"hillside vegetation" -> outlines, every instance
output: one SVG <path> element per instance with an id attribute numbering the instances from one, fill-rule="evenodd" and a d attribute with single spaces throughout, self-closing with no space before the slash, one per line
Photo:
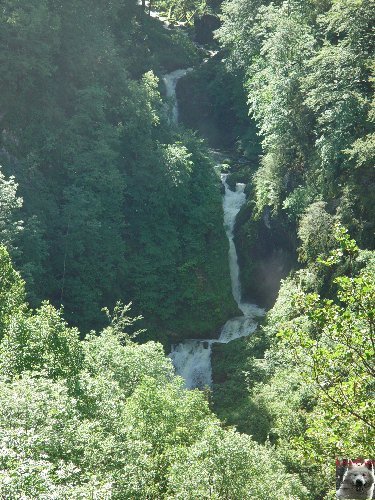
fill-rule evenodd
<path id="1" fill-rule="evenodd" d="M 100 309 L 105 306 L 113 307 L 118 298 L 133 302 L 135 311 L 142 314 L 151 334 L 164 340 L 192 335 L 197 331 L 203 336 L 215 335 L 219 327 L 236 309 L 231 297 L 229 275 L 226 264 L 227 243 L 221 221 L 220 186 L 207 151 L 193 134 L 170 127 L 167 110 L 161 101 L 157 74 L 199 61 L 199 54 L 188 38 L 179 32 L 167 32 L 159 22 L 146 16 L 134 1 L 102 2 L 61 2 L 34 0 L 30 2 L 7 1 L 0 13 L 0 59 L 2 67 L 0 101 L 1 118 L 0 161 L 4 175 L 15 175 L 24 204 L 18 216 L 24 226 L 15 243 L 19 250 L 12 253 L 27 283 L 28 299 L 34 307 L 47 298 L 58 307 L 63 303 L 66 319 L 86 332 L 104 325 Z"/>
<path id="2" fill-rule="evenodd" d="M 375 433 L 374 402 L 374 321 L 375 307 L 374 240 L 374 119 L 373 80 L 374 42 L 372 27 L 375 16 L 374 4 L 365 0 L 305 1 L 277 2 L 230 0 L 223 3 L 222 26 L 216 34 L 223 47 L 226 71 L 242 80 L 248 99 L 249 112 L 258 127 L 263 153 L 258 164 L 250 159 L 249 166 L 238 165 L 232 177 L 247 182 L 248 202 L 237 220 L 237 245 L 242 266 L 243 293 L 272 306 L 258 332 L 251 339 L 241 339 L 227 346 L 217 346 L 214 355 L 214 407 L 221 418 L 253 436 L 258 442 L 272 444 L 275 453 L 291 472 L 298 472 L 312 498 L 331 498 L 335 466 L 334 456 L 371 456 Z M 278 283 L 280 276 L 284 278 L 275 299 L 269 295 L 268 280 Z M 239 136 L 239 147 L 246 151 L 250 147 L 245 133 Z"/>
<path id="3" fill-rule="evenodd" d="M 335 457 L 373 458 L 375 369 L 374 132 L 373 68 L 375 4 L 369 0 L 225 0 L 156 0 L 150 5 L 187 27 L 172 29 L 147 14 L 147 6 L 134 0 L 93 1 L 5 0 L 0 10 L 0 371 L 0 497 L 7 499 L 146 499 L 216 500 L 331 499 L 335 494 Z M 170 343 L 185 339 L 215 337 L 226 319 L 239 314 L 231 292 L 219 181 L 207 144 L 223 147 L 229 187 L 244 181 L 247 200 L 236 221 L 235 238 L 240 262 L 243 298 L 269 307 L 266 316 L 252 336 L 212 347 L 213 388 L 187 390 L 165 353 Z M 192 66 L 196 68 L 178 87 L 183 125 L 172 124 L 160 77 L 167 72 Z M 213 19 L 221 24 L 210 43 L 218 52 L 205 62 L 208 52 L 192 43 L 191 36 Z"/>

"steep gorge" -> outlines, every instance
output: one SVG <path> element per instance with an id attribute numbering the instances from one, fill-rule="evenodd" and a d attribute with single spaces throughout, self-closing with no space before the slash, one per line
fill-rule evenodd
<path id="1" fill-rule="evenodd" d="M 186 387 L 190 388 L 212 386 L 211 350 L 214 343 L 225 344 L 233 340 L 250 335 L 257 327 L 257 319 L 264 315 L 264 311 L 257 306 L 243 301 L 241 290 L 240 271 L 234 237 L 234 230 L 237 216 L 246 201 L 245 184 L 236 182 L 234 189 L 230 187 L 227 182 L 228 174 L 219 173 L 222 165 L 218 164 L 216 168 L 221 177 L 223 188 L 223 203 L 224 225 L 229 245 L 228 257 L 233 297 L 243 315 L 229 320 L 223 326 L 217 339 L 189 339 L 172 346 L 172 351 L 170 355 L 177 373 L 185 379 Z M 181 79 L 195 72 L 191 67 L 187 69 L 179 69 L 165 75 L 163 79 L 166 89 L 166 96 L 169 102 L 170 121 L 177 127 L 179 122 L 179 104 L 176 89 Z M 210 52 L 211 57 L 215 56 L 217 52 Z M 216 152 L 216 156 L 220 156 L 220 153 Z M 203 63 L 204 64 L 210 59 L 206 59 Z"/>

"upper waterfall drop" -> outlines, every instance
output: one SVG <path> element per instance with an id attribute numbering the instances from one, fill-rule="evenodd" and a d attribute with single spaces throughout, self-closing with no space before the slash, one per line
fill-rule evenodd
<path id="1" fill-rule="evenodd" d="M 163 76 L 163 81 L 165 85 L 166 91 L 166 97 L 172 101 L 171 122 L 176 125 L 178 124 L 178 104 L 176 96 L 176 89 L 178 81 L 191 71 L 192 71 L 192 68 L 188 68 L 186 69 L 178 69 L 170 73 Z"/>

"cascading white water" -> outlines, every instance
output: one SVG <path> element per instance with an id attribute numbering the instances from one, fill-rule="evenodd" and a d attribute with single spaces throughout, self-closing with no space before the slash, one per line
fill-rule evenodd
<path id="1" fill-rule="evenodd" d="M 225 194 L 223 199 L 224 225 L 229 242 L 229 263 L 233 297 L 238 305 L 241 301 L 241 288 L 239 276 L 239 269 L 237 255 L 233 235 L 234 227 L 237 214 L 246 200 L 246 196 L 244 192 L 245 185 L 240 183 L 236 184 L 236 191 L 230 190 L 226 182 L 227 174 L 222 174 L 221 178 L 225 188 Z"/>
<path id="2" fill-rule="evenodd" d="M 176 97 L 176 87 L 179 80 L 180 79 L 185 76 L 188 72 L 192 71 L 192 68 L 185 69 L 179 69 L 165 75 L 163 79 L 165 85 L 167 98 L 172 102 L 171 118 L 171 122 L 176 125 L 178 124 L 178 105 Z"/>
<path id="3" fill-rule="evenodd" d="M 240 183 L 236 184 L 236 190 L 232 192 L 227 183 L 227 174 L 222 174 L 221 179 L 225 189 L 223 200 L 224 222 L 225 229 L 229 242 L 229 265 L 233 296 L 243 314 L 244 315 L 228 320 L 222 329 L 218 339 L 210 339 L 200 340 L 190 339 L 173 346 L 170 355 L 177 374 L 183 377 L 187 388 L 202 388 L 212 385 L 212 377 L 211 354 L 213 343 L 227 343 L 235 339 L 246 336 L 254 332 L 257 326 L 256 319 L 263 315 L 264 311 L 256 305 L 242 302 L 241 294 L 240 273 L 234 239 L 234 229 L 236 217 L 246 199 L 244 191 L 245 185 Z M 176 97 L 176 88 L 178 80 L 187 74 L 192 68 L 177 70 L 163 77 L 165 85 L 167 98 L 172 102 L 171 122 L 178 125 L 178 103 Z"/>
<path id="4" fill-rule="evenodd" d="M 211 356 L 212 344 L 215 340 L 193 340 L 187 340 L 172 347 L 172 351 L 170 355 L 177 374 L 184 378 L 186 387 L 190 389 L 197 388 L 203 388 L 212 384 L 212 377 Z"/>
<path id="5" fill-rule="evenodd" d="M 201 388 L 212 385 L 212 377 L 211 354 L 213 343 L 227 343 L 235 339 L 246 336 L 254 332 L 257 326 L 256 319 L 263 315 L 264 311 L 256 305 L 242 302 L 241 297 L 240 274 L 233 233 L 236 217 L 246 199 L 243 184 L 237 184 L 236 191 L 231 191 L 226 181 L 226 175 L 222 175 L 222 181 L 225 188 L 225 193 L 223 198 L 224 224 L 229 243 L 229 264 L 233 296 L 244 315 L 228 320 L 224 326 L 218 339 L 211 339 L 199 340 L 189 339 L 172 347 L 171 357 L 177 373 L 185 379 L 186 388 Z"/>
<path id="6" fill-rule="evenodd" d="M 221 178 L 225 189 L 225 192 L 223 200 L 224 224 L 229 243 L 229 264 L 233 296 L 243 314 L 244 315 L 228 320 L 222 329 L 219 337 L 218 342 L 223 343 L 227 343 L 234 339 L 246 336 L 255 331 L 258 323 L 254 320 L 264 314 L 264 310 L 253 304 L 242 302 L 240 276 L 237 254 L 234 242 L 234 228 L 237 214 L 246 200 L 246 196 L 244 191 L 245 185 L 241 183 L 236 183 L 236 191 L 232 191 L 226 182 L 227 174 L 222 174 Z"/>

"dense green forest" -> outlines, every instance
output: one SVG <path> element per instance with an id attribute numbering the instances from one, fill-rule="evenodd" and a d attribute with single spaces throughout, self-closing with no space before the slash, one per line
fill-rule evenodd
<path id="1" fill-rule="evenodd" d="M 29 499 L 329 499 L 335 496 L 335 457 L 373 458 L 375 435 L 375 313 L 374 38 L 375 4 L 370 0 L 201 0 L 107 1 L 2 0 L 0 18 L 0 498 Z M 243 297 L 269 309 L 254 334 L 225 344 L 212 344 L 213 387 L 188 391 L 166 354 L 171 343 L 188 338 L 215 338 L 226 320 L 240 313 L 232 296 L 221 202 L 221 186 L 211 148 L 221 149 L 220 161 L 230 187 L 245 183 L 246 202 L 237 217 L 235 239 L 240 266 Z M 193 67 L 177 88 L 182 125 L 173 124 L 161 78 L 170 71 Z M 149 9 L 157 10 L 168 20 L 167 27 Z"/>
<path id="2" fill-rule="evenodd" d="M 237 219 L 237 244 L 242 265 L 243 292 L 270 306 L 277 299 L 265 318 L 264 324 L 252 338 L 238 340 L 226 346 L 217 345 L 214 357 L 214 409 L 222 419 L 254 437 L 259 442 L 272 443 L 276 454 L 291 472 L 299 473 L 312 498 L 324 498 L 332 483 L 334 468 L 332 456 L 372 456 L 375 433 L 374 395 L 374 314 L 375 310 L 374 225 L 375 178 L 374 173 L 374 102 L 373 97 L 374 41 L 372 28 L 375 17 L 374 2 L 345 0 L 272 2 L 231 0 L 223 3 L 222 23 L 216 35 L 224 49 L 223 64 L 230 75 L 242 81 L 250 114 L 257 127 L 262 148 L 260 160 L 254 161 L 251 156 L 252 144 L 247 133 L 238 136 L 236 146 L 247 153 L 249 165 L 235 165 L 234 179 L 247 182 L 248 202 Z M 284 278 L 278 292 L 276 279 Z M 244 100 L 239 92 L 237 102 Z"/>
<path id="3" fill-rule="evenodd" d="M 177 32 L 169 35 L 158 22 L 145 16 L 134 1 L 63 3 L 35 0 L 35 2 L 6 2 L 1 12 L 0 59 L 2 68 L 0 102 L 2 130 L 0 163 L 5 175 L 14 175 L 24 202 L 22 211 L 16 216 L 25 223 L 17 241 L 18 252 L 14 256 L 27 283 L 28 299 L 34 307 L 47 298 L 58 307 L 63 303 L 66 318 L 84 331 L 104 326 L 100 309 L 105 306 L 112 307 L 119 297 L 127 303 L 132 299 L 136 311 L 144 316 L 147 327 L 164 341 L 169 336 L 187 336 L 197 331 L 204 335 L 212 335 L 228 316 L 236 310 L 232 300 L 226 262 L 226 242 L 221 220 L 219 181 L 215 178 L 207 151 L 192 134 L 171 128 L 159 93 L 157 73 L 199 61 L 198 51 L 188 39 Z"/>

